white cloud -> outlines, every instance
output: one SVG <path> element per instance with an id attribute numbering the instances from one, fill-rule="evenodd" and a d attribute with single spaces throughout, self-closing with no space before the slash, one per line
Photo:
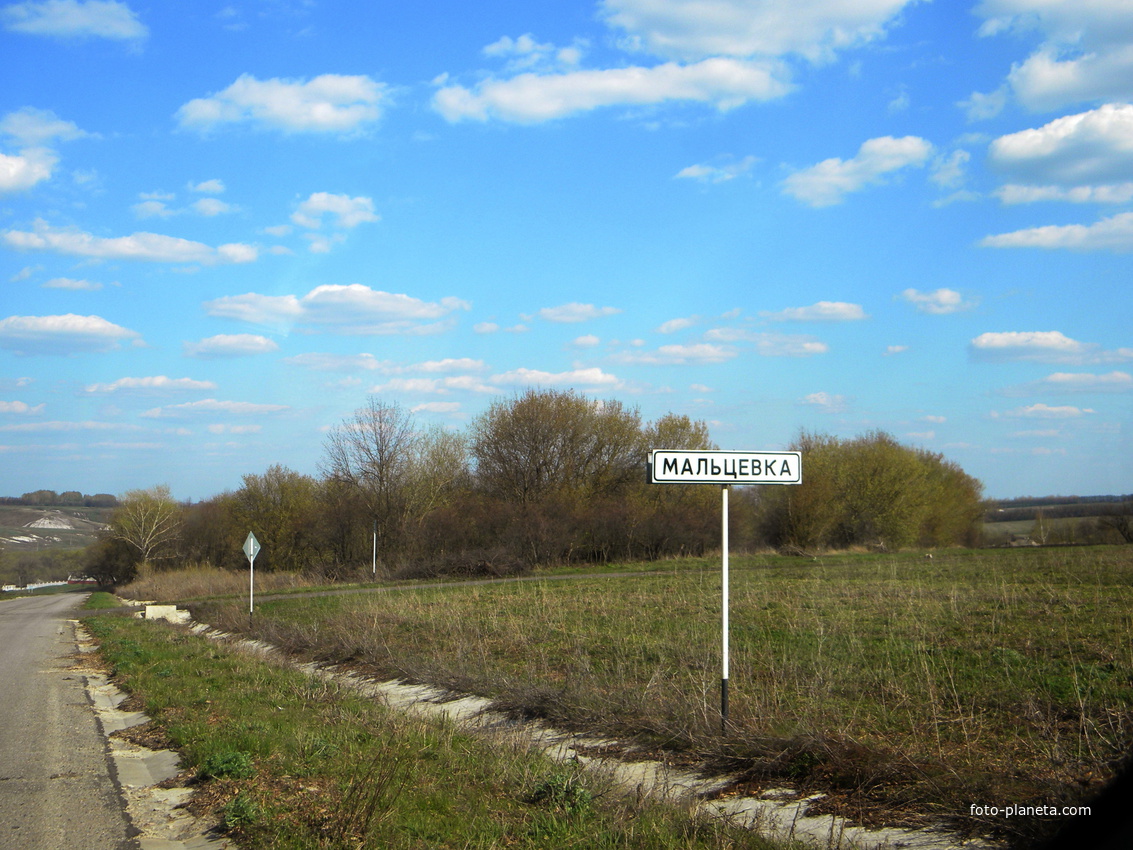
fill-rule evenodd
<path id="1" fill-rule="evenodd" d="M 699 317 L 685 317 L 668 320 L 662 323 L 656 330 L 663 334 L 667 334 L 677 332 L 693 326 L 697 323 Z"/>
<path id="2" fill-rule="evenodd" d="M 993 419 L 1004 418 L 1072 419 L 1095 413 L 1094 409 L 1069 406 L 1050 406 L 1040 403 L 1031 405 L 1000 413 L 993 410 L 991 415 Z"/>
<path id="3" fill-rule="evenodd" d="M 709 343 L 696 343 L 685 345 L 664 345 L 654 351 L 620 352 L 615 359 L 623 363 L 645 365 L 672 365 L 721 363 L 736 357 L 739 353 L 734 347 Z"/>
<path id="4" fill-rule="evenodd" d="M 750 155 L 738 161 L 725 161 L 718 165 L 708 164 L 697 164 L 686 167 L 674 176 L 678 179 L 693 179 L 699 182 L 717 184 L 730 181 L 749 172 L 759 160 L 755 157 Z"/>
<path id="5" fill-rule="evenodd" d="M 391 365 L 389 361 L 380 361 L 370 353 L 364 353 L 353 355 L 339 355 L 327 353 L 317 353 L 311 352 L 286 358 L 285 362 L 319 371 L 370 371 L 377 370 L 388 371 Z"/>
<path id="6" fill-rule="evenodd" d="M 993 361 L 1014 360 L 1056 363 L 1091 363 L 1116 362 L 1133 359 L 1133 348 L 1124 348 L 1113 351 L 1105 351 L 1098 344 L 1078 342 L 1057 331 L 1041 331 L 1037 332 L 986 332 L 970 341 L 970 352 L 976 359 Z"/>
<path id="7" fill-rule="evenodd" d="M 21 354 L 46 353 L 70 354 L 81 352 L 102 352 L 117 349 L 124 340 L 140 341 L 140 334 L 94 315 L 84 316 L 73 314 L 42 316 L 11 316 L 0 321 L 0 346 Z"/>
<path id="8" fill-rule="evenodd" d="M 500 326 L 494 322 L 481 322 L 474 325 L 473 328 L 474 332 L 478 334 L 487 334 L 494 333 L 500 330 Z"/>
<path id="9" fill-rule="evenodd" d="M 344 285 L 321 285 L 301 297 L 292 295 L 272 296 L 253 293 L 222 297 L 205 303 L 204 308 L 209 315 L 236 319 L 259 324 L 292 324 L 334 326 L 341 332 L 367 335 L 372 334 L 429 333 L 444 329 L 444 325 L 426 323 L 448 317 L 455 311 L 471 309 L 470 303 L 451 296 L 436 302 L 427 302 L 407 295 L 375 290 L 360 284 Z"/>
<path id="10" fill-rule="evenodd" d="M 178 110 L 177 115 L 181 127 L 206 132 L 227 124 L 245 123 L 286 132 L 354 133 L 379 119 L 387 88 L 367 76 L 322 75 L 308 81 L 275 78 L 261 81 L 245 73 L 226 89 L 210 97 L 191 100 Z"/>
<path id="11" fill-rule="evenodd" d="M 211 381 L 203 381 L 186 378 L 170 378 L 163 375 L 142 377 L 125 377 L 109 383 L 95 383 L 85 387 L 86 393 L 113 393 L 121 391 L 134 392 L 200 391 L 216 389 L 216 384 Z"/>
<path id="12" fill-rule="evenodd" d="M 213 264 L 220 262 L 251 262 L 258 258 L 258 250 L 253 246 L 238 244 L 221 245 L 215 248 L 190 240 L 147 232 L 138 232 L 128 236 L 107 238 L 69 228 L 53 228 L 42 220 L 36 220 L 33 232 L 10 230 L 2 232 L 3 241 L 10 247 L 20 250 L 39 250 L 95 259 L 130 260 L 157 262 Z"/>
<path id="13" fill-rule="evenodd" d="M 33 406 L 21 401 L 6 401 L 0 400 L 0 414 L 35 415 L 42 413 L 45 408 L 45 404 L 41 404 Z"/>
<path id="14" fill-rule="evenodd" d="M 555 373 L 525 368 L 521 368 L 504 373 L 493 375 L 490 379 L 492 384 L 504 386 L 516 385 L 557 386 L 565 386 L 614 388 L 621 385 L 621 380 L 597 367 L 577 369 L 565 372 Z"/>
<path id="15" fill-rule="evenodd" d="M 849 403 L 848 397 L 843 395 L 824 392 L 817 392 L 806 395 L 799 403 L 819 408 L 823 413 L 839 413 L 844 412 L 848 409 Z"/>
<path id="16" fill-rule="evenodd" d="M 232 206 L 219 199 L 210 197 L 200 199 L 191 204 L 191 208 L 199 214 L 208 217 L 212 217 L 233 211 Z"/>
<path id="17" fill-rule="evenodd" d="M 737 342 L 742 341 L 754 343 L 758 354 L 762 356 L 779 356 L 804 357 L 827 353 L 829 349 L 827 345 L 811 336 L 750 331 L 746 329 L 730 328 L 714 328 L 705 334 L 706 339 L 716 342 Z"/>
<path id="18" fill-rule="evenodd" d="M 1034 111 L 1055 110 L 1074 103 L 1102 100 L 1128 100 L 1133 97 L 1133 25 L 1125 0 L 1094 0 L 1090 2 L 1069 2 L 1065 0 L 982 0 L 974 10 L 985 18 L 980 35 L 992 36 L 1005 32 L 1030 33 L 1038 30 L 1044 40 L 1026 61 L 1013 65 L 1006 84 L 1023 106 Z"/>
<path id="19" fill-rule="evenodd" d="M 592 304 L 585 304 L 574 302 L 550 308 L 543 308 L 539 310 L 539 316 L 545 320 L 560 323 L 576 323 L 602 317 L 618 314 L 622 310 L 612 307 L 598 307 Z"/>
<path id="20" fill-rule="evenodd" d="M 860 305 L 844 302 L 821 301 L 807 307 L 789 308 L 777 312 L 761 311 L 760 316 L 772 321 L 796 321 L 803 322 L 826 321 L 854 321 L 867 319 L 868 316 Z"/>
<path id="21" fill-rule="evenodd" d="M 924 139 L 913 136 L 898 138 L 886 136 L 868 140 L 861 145 L 856 156 L 849 160 L 831 158 L 790 175 L 782 184 L 785 193 L 811 206 L 824 207 L 841 203 L 847 194 L 859 191 L 869 186 L 884 183 L 886 177 L 904 168 L 924 166 L 932 152 L 932 145 Z"/>
<path id="22" fill-rule="evenodd" d="M 427 361 L 407 367 L 408 370 L 417 370 L 430 373 L 463 371 L 468 372 L 482 371 L 486 368 L 485 363 L 481 360 L 470 358 L 445 358 L 440 360 Z"/>
<path id="23" fill-rule="evenodd" d="M 268 353 L 278 350 L 278 344 L 264 336 L 245 334 L 226 335 L 222 334 L 206 338 L 194 343 L 186 342 L 183 347 L 186 356 L 204 358 L 245 356 Z"/>
<path id="24" fill-rule="evenodd" d="M 461 411 L 461 403 L 457 402 L 427 402 L 411 407 L 410 412 L 415 413 L 422 412 L 449 415 L 458 415 Z"/>
<path id="25" fill-rule="evenodd" d="M 601 341 L 598 336 L 592 334 L 588 334 L 577 337 L 572 341 L 571 345 L 578 348 L 591 348 L 599 345 Z"/>
<path id="26" fill-rule="evenodd" d="M 792 0 L 603 0 L 602 9 L 609 25 L 625 31 L 628 37 L 627 46 L 636 46 L 654 54 L 688 59 L 706 56 L 781 56 L 795 53 L 815 62 L 830 61 L 838 51 L 881 38 L 910 0 L 861 0 L 852 3 L 841 0 L 813 0 L 803 3 Z"/>
<path id="27" fill-rule="evenodd" d="M 26 191 L 41 182 L 50 178 L 58 159 L 52 151 L 42 148 L 28 148 L 15 155 L 0 154 L 0 193 Z"/>
<path id="28" fill-rule="evenodd" d="M 108 0 L 42 0 L 42 2 L 24 2 L 11 4 L 0 10 L 6 28 L 12 31 L 35 35 L 53 36 L 62 38 L 95 37 L 122 40 L 133 40 L 145 38 L 148 31 L 127 4 Z"/>
<path id="29" fill-rule="evenodd" d="M 1000 248 L 1037 248 L 1082 250 L 1086 251 L 1103 250 L 1122 252 L 1133 250 L 1133 213 L 1122 213 L 1111 217 L 1102 219 L 1091 225 L 1072 224 L 1068 225 L 1048 225 L 985 237 L 979 244 L 985 247 Z"/>
<path id="30" fill-rule="evenodd" d="M 909 350 L 909 347 L 905 345 L 888 345 L 884 353 L 884 356 L 892 356 L 903 353 Z"/>
<path id="31" fill-rule="evenodd" d="M 374 205 L 371 198 L 361 196 L 352 198 L 344 194 L 335 194 L 324 192 L 317 192 L 311 194 L 305 201 L 301 202 L 291 217 L 292 221 L 302 227 L 314 230 L 321 228 L 324 221 L 324 216 L 330 216 L 334 226 L 349 229 L 368 222 L 376 222 L 381 219 L 374 211 Z"/>
<path id="32" fill-rule="evenodd" d="M 551 74 L 526 73 L 507 79 L 488 78 L 471 89 L 458 85 L 445 85 L 434 94 L 433 107 L 448 121 L 496 119 L 520 123 L 536 123 L 608 106 L 655 105 L 672 101 L 706 103 L 724 112 L 753 100 L 764 101 L 783 97 L 791 88 L 778 77 L 785 72 L 775 64 L 722 58 L 712 58 L 690 65 L 670 63 L 649 67 L 641 66 Z"/>
<path id="33" fill-rule="evenodd" d="M 1038 381 L 1005 390 L 1003 394 L 1013 396 L 1039 394 L 1096 394 L 1133 392 L 1133 375 L 1120 371 L 1114 371 L 1106 374 L 1055 372 Z"/>
<path id="34" fill-rule="evenodd" d="M 901 297 L 906 301 L 915 306 L 918 311 L 935 315 L 942 315 L 954 313 L 970 309 L 977 303 L 973 300 L 967 302 L 958 291 L 947 288 L 941 288 L 931 292 L 922 292 L 913 288 L 908 288 L 901 293 Z"/>
<path id="35" fill-rule="evenodd" d="M 223 414 L 238 415 L 262 415 L 282 412 L 291 409 L 286 405 L 228 401 L 222 401 L 214 399 L 207 399 L 199 401 L 163 406 L 146 411 L 140 415 L 146 418 L 179 418 L 187 416 Z"/>
<path id="36" fill-rule="evenodd" d="M 202 194 L 222 194 L 227 190 L 222 180 L 213 178 L 194 184 L 190 183 L 188 187 L 190 191 Z"/>
<path id="37" fill-rule="evenodd" d="M 57 140 L 68 141 L 82 138 L 88 135 L 72 122 L 61 119 L 49 110 L 43 110 L 32 107 L 25 107 L 19 110 L 9 113 L 0 120 L 0 132 L 8 136 L 20 147 L 44 147 Z"/>
<path id="38" fill-rule="evenodd" d="M 1005 203 L 1018 203 L 1039 200 L 1061 200 L 1123 203 L 1133 197 L 1133 106 L 1125 104 L 1107 104 L 1096 109 L 1056 119 L 1039 128 L 1025 130 L 995 139 L 989 147 L 989 163 L 1013 182 L 997 193 Z"/>

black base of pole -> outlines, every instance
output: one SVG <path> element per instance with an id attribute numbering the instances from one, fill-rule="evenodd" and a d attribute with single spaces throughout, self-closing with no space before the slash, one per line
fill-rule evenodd
<path id="1" fill-rule="evenodd" d="M 724 678 L 721 682 L 721 733 L 725 735 L 727 731 L 728 715 L 728 679 Z"/>

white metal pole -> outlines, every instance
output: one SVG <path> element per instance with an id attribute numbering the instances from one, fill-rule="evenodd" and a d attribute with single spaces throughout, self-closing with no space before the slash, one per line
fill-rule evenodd
<path id="1" fill-rule="evenodd" d="M 255 555 L 251 555 L 249 558 L 250 566 L 250 579 L 249 610 L 250 616 L 253 612 L 254 604 L 254 565 Z"/>
<path id="2" fill-rule="evenodd" d="M 721 728 L 723 733 L 727 732 L 728 712 L 729 652 L 729 506 L 728 502 L 729 487 L 723 484 L 722 489 L 722 671 L 721 694 Z"/>
<path id="3" fill-rule="evenodd" d="M 376 520 L 375 519 L 373 529 L 373 539 L 372 562 L 373 577 L 376 581 L 376 560 L 377 538 Z"/>

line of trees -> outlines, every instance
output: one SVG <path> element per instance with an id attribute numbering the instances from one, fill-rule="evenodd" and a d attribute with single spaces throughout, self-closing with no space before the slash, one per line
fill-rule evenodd
<path id="1" fill-rule="evenodd" d="M 0 497 L 0 504 L 45 507 L 79 507 L 112 508 L 117 506 L 117 500 L 114 495 L 104 494 L 86 495 L 78 491 L 66 491 L 59 493 L 53 490 L 37 490 L 22 494 L 20 497 Z"/>
<path id="2" fill-rule="evenodd" d="M 263 545 L 256 568 L 317 571 L 334 578 L 369 566 L 374 538 L 382 570 L 509 572 L 537 563 L 631 559 L 702 553 L 719 546 L 719 495 L 714 486 L 648 484 L 644 461 L 650 448 L 716 450 L 705 423 L 671 413 L 649 423 L 621 402 L 592 400 L 573 391 L 531 390 L 495 401 L 462 432 L 421 426 L 405 407 L 373 397 L 327 435 L 317 477 L 305 475 L 280 465 L 243 477 L 241 488 L 195 504 L 178 505 L 165 486 L 127 493 L 121 499 L 107 535 L 91 552 L 92 571 L 118 575 L 140 561 L 151 567 L 199 562 L 230 568 L 247 566 L 239 545 L 251 530 Z M 880 542 L 892 547 L 911 544 L 944 545 L 975 542 L 981 514 L 979 483 L 941 457 L 903 447 L 886 434 L 877 433 L 851 442 L 804 433 L 793 448 L 803 452 L 803 485 L 744 489 L 734 501 L 733 546 L 792 545 L 808 549 Z"/>

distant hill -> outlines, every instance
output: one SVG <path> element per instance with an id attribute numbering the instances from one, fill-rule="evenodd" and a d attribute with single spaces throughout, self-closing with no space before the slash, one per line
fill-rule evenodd
<path id="1" fill-rule="evenodd" d="M 93 542 L 109 520 L 114 509 L 110 507 L 33 507 L 22 505 L 0 504 L 0 546 L 4 551 L 13 553 L 57 549 L 80 549 Z"/>

